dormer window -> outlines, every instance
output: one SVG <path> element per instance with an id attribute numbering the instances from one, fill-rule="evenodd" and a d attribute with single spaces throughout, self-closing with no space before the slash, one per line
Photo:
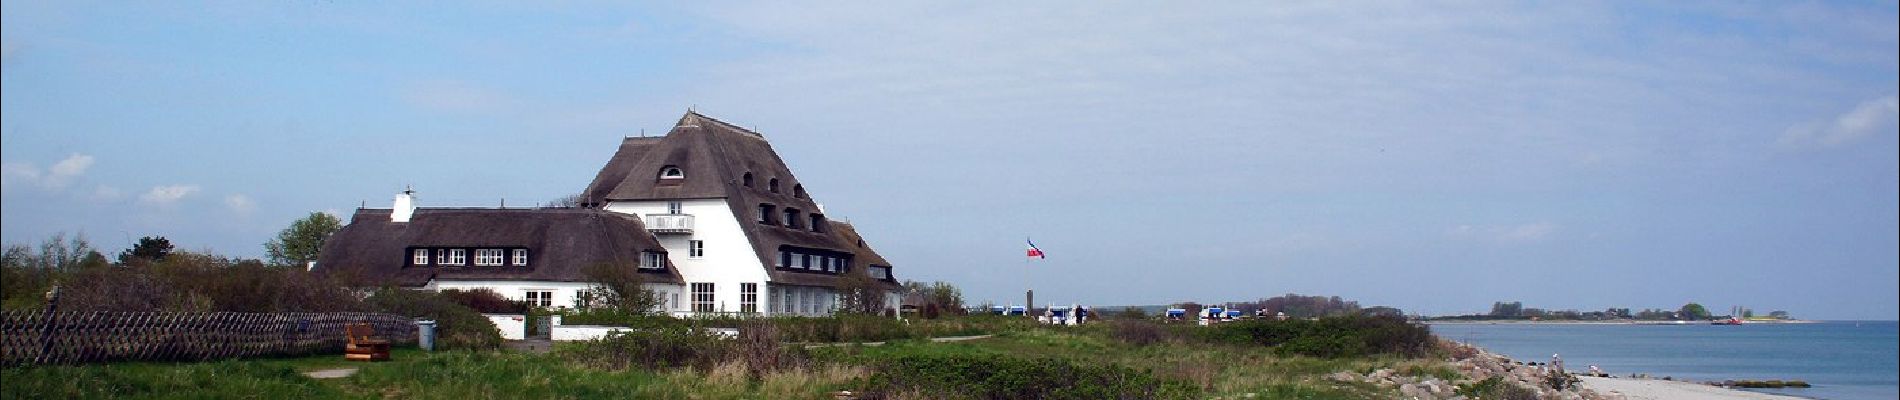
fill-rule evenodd
<path id="1" fill-rule="evenodd" d="M 428 265 L 430 260 L 429 249 L 414 249 L 412 252 L 412 265 Z"/>
<path id="2" fill-rule="evenodd" d="M 748 172 L 743 175 L 742 180 L 743 186 L 748 187 L 753 187 L 754 179 L 752 173 Z"/>
<path id="3" fill-rule="evenodd" d="M 768 180 L 768 190 L 773 193 L 779 193 L 779 180 L 775 178 Z"/>
<path id="4" fill-rule="evenodd" d="M 758 222 L 762 224 L 766 224 L 770 225 L 775 223 L 774 219 L 775 215 L 776 207 L 770 204 L 759 204 L 759 213 Z"/>
<path id="5" fill-rule="evenodd" d="M 813 213 L 809 215 L 810 220 L 809 229 L 813 232 L 822 233 L 826 231 L 825 226 L 825 218 L 823 214 Z"/>
<path id="6" fill-rule="evenodd" d="M 801 184 L 797 184 L 799 185 L 794 185 L 793 191 L 795 198 L 806 198 L 806 193 Z"/>
<path id="7" fill-rule="evenodd" d="M 663 253 L 647 251 L 642 253 L 641 263 L 638 268 L 644 269 L 655 270 L 664 269 L 666 265 L 666 254 Z"/>
<path id="8" fill-rule="evenodd" d="M 661 169 L 659 179 L 683 179 L 684 175 L 683 170 L 675 166 L 666 166 Z"/>
<path id="9" fill-rule="evenodd" d="M 528 250 L 524 249 L 514 249 L 512 251 L 513 265 L 519 267 L 526 267 L 528 264 Z"/>
<path id="10" fill-rule="evenodd" d="M 800 214 L 799 210 L 792 208 L 787 208 L 783 210 L 784 216 L 783 222 L 785 227 L 797 229 L 800 223 Z"/>

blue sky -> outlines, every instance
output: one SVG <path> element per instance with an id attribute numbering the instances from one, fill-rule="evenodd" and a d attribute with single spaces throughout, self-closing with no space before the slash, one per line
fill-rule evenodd
<path id="1" fill-rule="evenodd" d="M 828 213 L 852 220 L 907 279 L 955 281 L 973 301 L 1013 302 L 1033 286 L 1040 301 L 1133 304 L 1251 299 L 1289 293 L 1333 295 L 1430 314 L 1482 312 L 1497 300 L 1555 309 L 1672 308 L 1693 300 L 1719 310 L 1738 305 L 1827 319 L 1895 319 L 1900 313 L 1900 182 L 1896 95 L 1900 63 L 1895 2 L 1567 2 L 1130 4 L 749 3 L 689 6 L 252 2 L 142 4 L 8 1 L 0 14 L 4 51 L 0 241 L 31 244 L 59 232 L 80 233 L 112 252 L 143 235 L 164 235 L 183 248 L 258 258 L 268 237 L 308 212 L 386 206 L 393 192 L 412 184 L 428 206 L 528 205 L 581 190 L 623 137 L 665 130 L 687 107 L 764 132 Z M 1022 259 L 1022 238 L 1032 236 L 1051 258 L 1028 264 Z"/>

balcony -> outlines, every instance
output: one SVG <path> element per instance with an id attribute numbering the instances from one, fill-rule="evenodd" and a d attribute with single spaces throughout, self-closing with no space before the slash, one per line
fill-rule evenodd
<path id="1" fill-rule="evenodd" d="M 694 216 L 687 214 L 655 214 L 645 216 L 645 225 L 650 232 L 657 234 L 689 234 L 693 233 L 694 221 Z"/>

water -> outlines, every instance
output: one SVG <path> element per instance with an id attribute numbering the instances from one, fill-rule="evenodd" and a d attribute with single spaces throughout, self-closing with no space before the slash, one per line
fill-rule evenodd
<path id="1" fill-rule="evenodd" d="M 1549 362 L 1552 353 L 1561 354 L 1567 368 L 1579 372 L 1594 364 L 1616 377 L 1638 373 L 1699 382 L 1731 379 L 1782 380 L 1805 380 L 1815 387 L 1804 389 L 1756 390 L 1763 392 L 1833 400 L 1900 399 L 1900 324 L 1893 321 L 1843 321 L 1806 324 L 1747 324 L 1738 326 L 1674 325 L 1523 323 L 1478 324 L 1432 324 L 1431 331 L 1443 338 L 1471 343 L 1519 361 Z"/>

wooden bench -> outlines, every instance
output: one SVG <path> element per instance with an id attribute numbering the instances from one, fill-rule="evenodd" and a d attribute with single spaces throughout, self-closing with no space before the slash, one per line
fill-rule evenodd
<path id="1" fill-rule="evenodd" d="M 385 361 L 390 359 L 390 340 L 375 336 L 374 328 L 366 323 L 354 323 L 345 325 L 347 341 L 345 351 L 345 359 L 356 361 Z"/>

